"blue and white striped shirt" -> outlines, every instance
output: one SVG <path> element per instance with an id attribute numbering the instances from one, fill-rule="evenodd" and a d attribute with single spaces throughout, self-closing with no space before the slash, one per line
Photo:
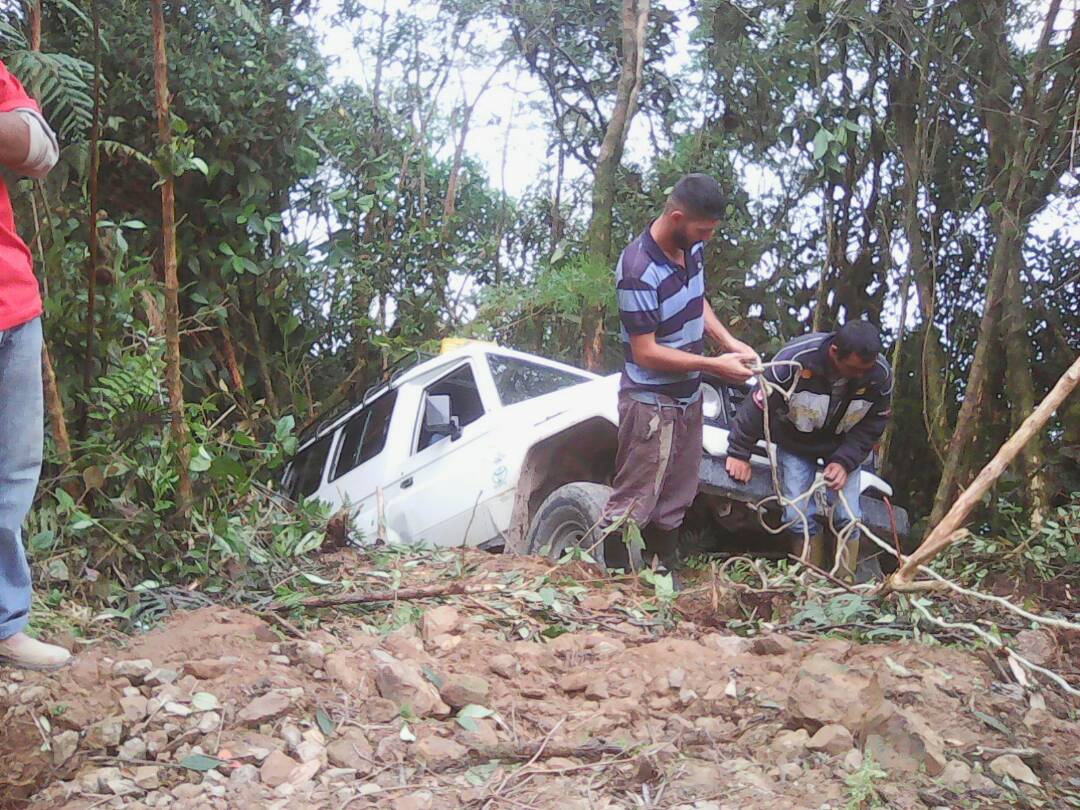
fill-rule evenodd
<path id="1" fill-rule="evenodd" d="M 703 243 L 698 243 L 684 253 L 687 267 L 683 268 L 668 258 L 647 229 L 622 252 L 616 268 L 617 290 L 624 355 L 624 368 L 620 388 L 625 391 L 667 395 L 681 400 L 696 396 L 700 385 L 700 373 L 678 373 L 651 370 L 634 363 L 630 342 L 630 335 L 655 333 L 657 344 L 696 354 L 702 354 L 704 341 L 704 294 Z"/>

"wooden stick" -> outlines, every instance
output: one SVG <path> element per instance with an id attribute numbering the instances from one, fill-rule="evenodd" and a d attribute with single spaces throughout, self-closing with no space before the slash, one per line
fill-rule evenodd
<path id="1" fill-rule="evenodd" d="M 1054 387 L 1011 437 L 1001 447 L 991 461 L 987 463 L 976 478 L 961 494 L 947 514 L 930 533 L 921 545 L 890 578 L 889 585 L 893 590 L 901 590 L 912 581 L 919 567 L 927 563 L 963 534 L 959 530 L 974 507 L 1029 440 L 1042 429 L 1053 413 L 1080 382 L 1080 355 L 1063 375 Z"/>
<path id="2" fill-rule="evenodd" d="M 277 611 L 288 610 L 295 607 L 316 608 L 346 605 L 413 600 L 445 596 L 494 592 L 503 590 L 503 586 L 491 584 L 479 584 L 464 582 L 456 582 L 443 585 L 423 587 L 371 593 L 349 593 L 336 596 L 308 598 L 294 605 L 276 602 L 268 606 L 266 610 Z"/>

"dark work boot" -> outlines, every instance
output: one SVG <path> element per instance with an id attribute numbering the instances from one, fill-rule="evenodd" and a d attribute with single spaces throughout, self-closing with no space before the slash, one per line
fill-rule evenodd
<path id="1" fill-rule="evenodd" d="M 645 528 L 643 535 L 645 542 L 645 550 L 644 554 L 646 567 L 652 567 L 659 573 L 670 574 L 674 591 L 682 590 L 681 578 L 679 574 L 680 562 L 678 544 L 681 529 L 663 529 L 650 525 Z"/>
<path id="2" fill-rule="evenodd" d="M 884 552 L 866 538 L 862 538 L 856 570 L 855 580 L 856 584 L 861 584 L 884 581 L 885 577 L 879 558 Z"/>
<path id="3" fill-rule="evenodd" d="M 820 530 L 810 535 L 808 552 L 805 561 L 821 569 L 828 570 L 831 566 L 828 559 L 828 550 L 825 536 Z M 790 553 L 796 557 L 803 559 L 803 552 L 804 538 L 803 533 L 791 535 Z"/>
<path id="4" fill-rule="evenodd" d="M 628 549 L 624 541 L 624 533 L 620 530 L 615 530 L 608 533 L 604 538 L 602 551 L 603 555 L 603 562 L 608 571 L 613 571 L 619 569 L 627 573 L 631 572 L 630 559 Z"/>

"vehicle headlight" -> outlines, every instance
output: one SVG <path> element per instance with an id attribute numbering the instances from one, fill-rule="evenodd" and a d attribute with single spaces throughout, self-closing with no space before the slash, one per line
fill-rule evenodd
<path id="1" fill-rule="evenodd" d="M 722 410 L 722 400 L 718 391 L 711 385 L 706 383 L 702 383 L 701 388 L 703 417 L 706 419 L 716 419 L 720 417 Z"/>

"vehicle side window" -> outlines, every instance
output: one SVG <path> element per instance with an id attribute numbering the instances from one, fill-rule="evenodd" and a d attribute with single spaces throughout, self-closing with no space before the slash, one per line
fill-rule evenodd
<path id="1" fill-rule="evenodd" d="M 591 378 L 567 371 L 510 357 L 488 354 L 487 358 L 501 402 L 506 406 L 544 395 L 560 389 L 587 382 Z"/>
<path id="2" fill-rule="evenodd" d="M 428 407 L 428 398 L 436 396 L 449 396 L 451 416 L 457 420 L 457 425 L 462 428 L 482 417 L 484 410 L 481 398 L 470 363 L 459 367 L 426 389 L 422 413 L 423 419 L 416 449 L 416 453 L 450 436 L 446 424 L 435 424 L 433 409 Z"/>
<path id="3" fill-rule="evenodd" d="M 341 447 L 330 480 L 335 480 L 378 455 L 384 447 L 396 397 L 396 390 L 391 390 L 351 417 L 343 428 Z"/>
<path id="4" fill-rule="evenodd" d="M 320 439 L 299 452 L 291 462 L 288 474 L 284 483 L 286 494 L 294 500 L 298 501 L 309 496 L 318 489 L 322 481 L 322 475 L 329 450 L 333 433 Z"/>

